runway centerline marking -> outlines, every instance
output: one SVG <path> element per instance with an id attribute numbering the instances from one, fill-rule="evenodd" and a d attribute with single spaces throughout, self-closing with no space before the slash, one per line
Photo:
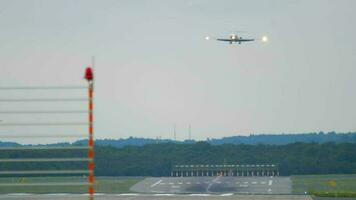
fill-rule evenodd
<path id="1" fill-rule="evenodd" d="M 160 179 L 160 180 L 151 185 L 151 187 L 154 187 L 162 182 L 162 179 Z"/>

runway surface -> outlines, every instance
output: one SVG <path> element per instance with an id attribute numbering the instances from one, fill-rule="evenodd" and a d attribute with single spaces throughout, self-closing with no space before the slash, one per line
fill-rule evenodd
<path id="1" fill-rule="evenodd" d="M 95 200 L 237 200 L 235 199 L 244 200 L 312 200 L 311 196 L 297 195 L 232 195 L 228 195 L 224 194 L 220 195 L 204 194 L 206 195 L 201 194 L 179 195 L 173 195 L 153 194 L 149 195 L 145 194 L 95 194 Z M 36 200 L 34 199 L 43 200 L 47 199 L 62 200 L 87 200 L 89 196 L 80 194 L 47 194 L 42 195 L 20 194 L 16 194 L 12 195 L 0 195 L 0 200 Z"/>
<path id="2" fill-rule="evenodd" d="M 222 177 L 171 177 L 151 178 L 147 178 L 130 188 L 133 192 L 142 193 L 176 194 L 185 193 L 205 194 L 224 193 L 247 194 L 291 194 L 291 181 L 289 177 Z"/>

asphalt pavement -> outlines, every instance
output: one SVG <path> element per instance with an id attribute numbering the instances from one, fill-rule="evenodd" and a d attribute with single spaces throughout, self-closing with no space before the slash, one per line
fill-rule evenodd
<path id="1" fill-rule="evenodd" d="M 133 192 L 142 193 L 174 194 L 183 194 L 187 193 L 200 194 L 228 193 L 241 194 L 291 194 L 292 183 L 289 177 L 224 177 L 221 176 L 217 177 L 169 177 L 151 178 L 147 178 L 130 188 Z"/>
<path id="2" fill-rule="evenodd" d="M 197 194 L 181 195 L 177 195 L 169 194 L 171 195 L 157 194 L 153 194 L 149 195 L 145 194 L 95 194 L 95 200 L 237 200 L 235 199 L 242 200 L 312 200 L 311 196 L 303 195 L 241 195 L 223 194 L 219 195 L 209 194 Z M 57 200 L 87 200 L 89 196 L 81 194 L 32 194 L 14 194 L 10 195 L 0 195 L 0 200 L 46 200 L 50 199 Z"/>

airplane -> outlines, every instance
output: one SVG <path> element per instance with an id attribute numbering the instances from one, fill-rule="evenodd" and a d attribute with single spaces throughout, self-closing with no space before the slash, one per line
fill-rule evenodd
<path id="1" fill-rule="evenodd" d="M 237 43 L 240 44 L 243 42 L 248 42 L 255 41 L 255 39 L 249 38 L 250 39 L 245 39 L 241 37 L 240 37 L 236 34 L 230 34 L 229 38 L 214 38 L 218 41 L 230 42 L 229 43 L 231 44 L 235 42 L 239 42 Z M 263 36 L 261 40 L 264 42 L 267 42 L 268 39 L 267 36 Z M 208 40 L 210 40 L 210 37 L 208 36 L 205 38 Z"/>
<path id="2" fill-rule="evenodd" d="M 218 38 L 215 40 L 221 41 L 225 41 L 230 43 L 231 45 L 234 42 L 238 42 L 240 44 L 243 42 L 248 42 L 256 40 L 254 39 L 244 39 L 241 37 L 240 37 L 236 34 L 231 34 L 229 38 L 227 39 L 222 38 Z"/>

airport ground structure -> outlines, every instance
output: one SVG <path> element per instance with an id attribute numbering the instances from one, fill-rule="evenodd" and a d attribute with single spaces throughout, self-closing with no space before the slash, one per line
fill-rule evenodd
<path id="1" fill-rule="evenodd" d="M 260 165 L 174 165 L 171 171 L 171 177 L 182 177 L 203 176 L 279 176 L 279 172 L 278 165 L 274 164 L 264 164 Z"/>

